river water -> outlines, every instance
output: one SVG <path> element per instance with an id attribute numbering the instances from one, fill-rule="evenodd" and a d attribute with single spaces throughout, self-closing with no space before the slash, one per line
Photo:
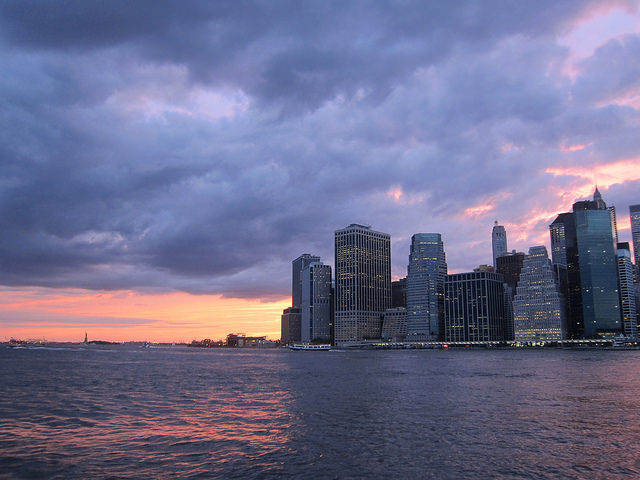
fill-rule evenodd
<path id="1" fill-rule="evenodd" d="M 0 349 L 0 478 L 381 478 L 638 478 L 640 474 L 640 351 L 602 351 L 528 350 L 291 352 L 283 350 L 148 348 L 125 346 L 79 346 L 64 348 Z"/>

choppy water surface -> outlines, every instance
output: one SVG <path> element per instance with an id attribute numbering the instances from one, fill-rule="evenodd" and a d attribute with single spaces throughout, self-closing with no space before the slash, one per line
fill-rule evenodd
<path id="1" fill-rule="evenodd" d="M 148 349 L 118 346 L 93 346 L 62 349 L 0 349 L 0 478 L 266 478 L 275 477 L 352 478 L 387 477 L 408 478 L 638 478 L 640 466 L 640 351 L 448 351 L 294 352 L 279 350 L 207 350 L 182 348 Z"/>

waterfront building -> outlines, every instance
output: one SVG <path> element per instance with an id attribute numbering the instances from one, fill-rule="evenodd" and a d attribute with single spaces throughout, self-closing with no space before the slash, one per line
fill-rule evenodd
<path id="1" fill-rule="evenodd" d="M 592 201 L 575 202 L 573 210 L 575 222 L 581 283 L 582 305 L 585 338 L 593 338 L 601 336 L 613 336 L 622 332 L 618 293 L 617 265 L 611 215 L 601 198 Z"/>
<path id="2" fill-rule="evenodd" d="M 292 261 L 292 307 L 296 308 L 300 308 L 302 300 L 302 279 L 301 277 L 303 269 L 305 268 L 314 262 L 320 262 L 320 257 L 305 253 Z"/>
<path id="3" fill-rule="evenodd" d="M 406 308 L 407 304 L 406 289 L 406 277 L 392 282 L 392 307 L 394 308 L 401 307 Z"/>
<path id="4" fill-rule="evenodd" d="M 635 303 L 636 307 L 637 323 L 637 330 L 640 334 L 640 283 L 636 282 L 634 282 Z"/>
<path id="5" fill-rule="evenodd" d="M 632 239 L 633 247 L 634 262 L 636 267 L 636 269 L 640 268 L 640 204 L 629 206 Z"/>
<path id="6" fill-rule="evenodd" d="M 635 289 L 633 279 L 633 266 L 631 260 L 629 242 L 617 243 L 617 262 L 618 270 L 619 298 L 622 321 L 622 326 L 625 337 L 637 338 L 638 334 L 638 327 L 636 306 Z"/>
<path id="7" fill-rule="evenodd" d="M 494 272 L 484 271 L 447 275 L 444 288 L 445 334 L 445 340 L 449 342 L 458 341 L 505 341 L 504 308 L 504 284 L 502 275 Z"/>
<path id="8" fill-rule="evenodd" d="M 325 343 L 329 342 L 331 337 L 331 291 L 332 287 L 331 276 L 331 267 L 320 262 L 313 262 L 303 268 L 301 275 L 302 284 L 301 315 L 301 338 L 302 342 L 310 342 L 317 341 Z"/>
<path id="9" fill-rule="evenodd" d="M 564 336 L 565 313 L 562 295 L 559 291 L 554 269 L 544 246 L 530 247 L 529 253 L 524 260 L 515 296 L 513 300 L 514 340 L 521 343 L 532 342 L 550 342 L 563 340 Z"/>
<path id="10" fill-rule="evenodd" d="M 496 259 L 501 256 L 507 254 L 507 239 L 505 227 L 501 225 L 498 225 L 498 221 L 496 220 L 493 227 L 492 232 L 492 241 L 493 263 L 494 267 L 496 264 Z"/>
<path id="11" fill-rule="evenodd" d="M 443 337 L 444 331 L 444 313 L 443 308 L 444 296 L 444 284 L 447 273 L 447 267 L 443 243 L 440 233 L 418 233 L 412 236 L 409 259 L 407 278 L 407 307 L 408 341 L 421 341 L 436 340 Z"/>
<path id="12" fill-rule="evenodd" d="M 567 300 L 568 338 L 591 338 L 616 335 L 622 332 L 618 293 L 617 264 L 615 252 L 613 219 L 612 212 L 607 207 L 600 193 L 596 187 L 593 199 L 574 203 L 572 212 L 560 214 L 550 226 L 552 253 L 553 262 L 559 275 L 559 282 Z"/>
<path id="13" fill-rule="evenodd" d="M 289 307 L 284 310 L 281 319 L 281 344 L 284 345 L 301 341 L 301 312 L 299 308 Z"/>
<path id="14" fill-rule="evenodd" d="M 402 307 L 392 308 L 384 311 L 381 338 L 384 340 L 388 340 L 397 342 L 401 342 L 407 339 L 408 326 L 407 321 L 407 310 Z"/>
<path id="15" fill-rule="evenodd" d="M 516 252 L 514 249 L 513 251 L 501 256 L 496 259 L 495 271 L 503 275 L 505 286 L 505 336 L 507 340 L 514 340 L 514 324 L 512 300 L 516 293 L 516 289 L 525 256 L 524 252 Z"/>
<path id="16" fill-rule="evenodd" d="M 582 294 L 575 222 L 573 213 L 568 212 L 559 214 L 550 227 L 552 262 L 557 275 L 560 290 L 565 300 L 565 313 L 567 333 L 567 337 L 571 339 L 578 339 L 583 337 L 584 331 L 584 325 L 582 309 Z"/>
<path id="17" fill-rule="evenodd" d="M 391 240 L 389 234 L 375 231 L 368 226 L 352 224 L 346 228 L 335 231 L 335 311 L 334 328 L 336 345 L 363 340 L 380 338 L 383 311 L 391 307 Z"/>
<path id="18" fill-rule="evenodd" d="M 504 283 L 504 310 L 505 340 L 511 341 L 514 340 L 514 320 L 513 301 L 515 294 L 515 289 L 513 289 L 506 283 Z"/>

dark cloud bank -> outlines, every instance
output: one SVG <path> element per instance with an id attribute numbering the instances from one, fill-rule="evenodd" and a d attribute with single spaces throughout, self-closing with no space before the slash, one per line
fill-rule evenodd
<path id="1" fill-rule="evenodd" d="M 4 72 L 0 78 L 0 284 L 16 286 L 32 285 L 100 289 L 172 289 L 232 296 L 272 298 L 288 294 L 290 260 L 303 252 L 315 253 L 332 263 L 333 231 L 356 221 L 393 234 L 394 274 L 404 275 L 410 234 L 421 231 L 442 231 L 452 268 L 465 269 L 490 260 L 489 233 L 494 216 L 504 221 L 523 222 L 532 210 L 547 208 L 551 200 L 538 193 L 553 180 L 543 171 L 550 166 L 588 165 L 638 156 L 640 144 L 639 110 L 610 101 L 639 88 L 640 37 L 632 35 L 606 43 L 581 64 L 577 78 L 571 79 L 562 69 L 570 52 L 556 40 L 601 2 L 402 2 L 387 4 L 364 2 L 165 2 L 8 2 L 0 4 L 0 52 Z M 469 218 L 462 215 L 466 208 L 493 199 L 496 208 L 486 217 Z M 636 188 L 616 188 L 611 193 L 623 207 L 639 201 Z M 590 143 L 596 152 L 562 153 L 561 146 Z M 388 192 L 402 190 L 396 201 Z"/>

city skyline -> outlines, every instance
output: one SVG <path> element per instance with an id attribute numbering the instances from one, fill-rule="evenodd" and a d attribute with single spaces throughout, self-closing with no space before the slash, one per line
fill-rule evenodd
<path id="1" fill-rule="evenodd" d="M 351 223 L 367 224 L 391 235 L 391 279 L 405 277 L 411 236 L 419 232 L 441 233 L 450 273 L 492 263 L 491 228 L 496 220 L 507 229 L 509 252 L 544 244 L 551 255 L 548 225 L 576 201 L 590 198 L 596 184 L 609 206 L 615 204 L 620 242 L 631 242 L 629 206 L 640 203 L 640 85 L 636 59 L 640 57 L 640 6 L 638 2 L 521 3 L 495 7 L 461 3 L 458 8 L 409 2 L 394 6 L 337 3 L 210 5 L 193 2 L 180 7 L 162 4 L 137 3 L 126 6 L 82 2 L 59 5 L 25 1 L 0 5 L 0 50 L 4 64 L 0 95 L 3 100 L 0 199 L 0 336 L 80 341 L 85 336 L 110 340 L 190 341 L 194 338 L 222 338 L 231 331 L 279 338 L 281 311 L 291 305 L 291 259 L 307 251 L 333 267 L 333 231 Z"/>

